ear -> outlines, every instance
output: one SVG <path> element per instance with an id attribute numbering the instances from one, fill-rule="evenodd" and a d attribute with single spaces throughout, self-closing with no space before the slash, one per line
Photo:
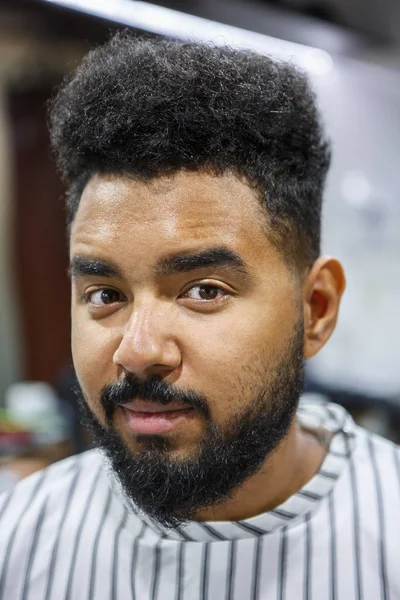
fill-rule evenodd
<path id="1" fill-rule="evenodd" d="M 326 343 L 335 329 L 341 298 L 346 286 L 345 276 L 342 265 L 337 259 L 330 257 L 320 257 L 313 265 L 306 277 L 303 284 L 304 338 L 304 358 L 308 359 L 315 355 Z"/>

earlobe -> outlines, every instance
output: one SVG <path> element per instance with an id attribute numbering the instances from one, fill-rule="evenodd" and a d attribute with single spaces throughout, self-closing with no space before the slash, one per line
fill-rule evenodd
<path id="1" fill-rule="evenodd" d="M 323 347 L 333 333 L 336 325 L 341 298 L 345 288 L 345 277 L 342 265 L 337 259 L 330 257 L 319 257 L 307 275 L 303 287 L 304 329 L 304 358 L 311 358 Z"/>

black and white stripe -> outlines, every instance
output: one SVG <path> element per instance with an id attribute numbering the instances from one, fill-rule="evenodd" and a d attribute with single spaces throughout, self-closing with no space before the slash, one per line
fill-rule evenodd
<path id="1" fill-rule="evenodd" d="M 66 460 L 24 480 L 11 493 L 0 495 L 0 600 L 236 600 L 396 600 L 400 600 L 400 570 L 397 565 L 400 546 L 400 453 L 395 446 L 356 427 L 347 414 L 338 406 L 304 402 L 299 409 L 299 419 L 309 428 L 312 423 L 335 432 L 328 454 L 319 472 L 296 494 L 272 511 L 243 521 L 233 522 L 193 522 L 177 530 L 163 530 L 129 506 L 99 452 L 95 450 Z"/>

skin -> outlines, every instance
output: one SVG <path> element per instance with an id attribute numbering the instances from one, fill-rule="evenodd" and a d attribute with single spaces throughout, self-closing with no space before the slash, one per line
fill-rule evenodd
<path id="1" fill-rule="evenodd" d="M 107 424 L 98 398 L 103 386 L 130 372 L 142 378 L 158 374 L 182 389 L 194 389 L 207 396 L 212 420 L 223 428 L 229 417 L 254 397 L 253 381 L 258 371 L 271 372 L 285 353 L 292 331 L 300 319 L 304 319 L 304 359 L 312 357 L 324 346 L 335 328 L 341 296 L 345 287 L 345 277 L 340 263 L 332 257 L 321 257 L 302 274 L 295 274 L 269 240 L 255 193 L 245 182 L 230 174 L 215 176 L 205 173 L 179 172 L 175 175 L 146 182 L 123 176 L 95 175 L 86 186 L 71 231 L 70 247 L 71 261 L 78 257 L 100 260 L 114 265 L 121 271 L 118 276 L 91 275 L 75 273 L 72 277 L 72 349 L 77 376 L 89 406 L 103 426 Z M 327 451 L 313 437 L 294 422 L 287 436 L 258 472 L 247 480 L 226 503 L 202 512 L 196 517 L 201 520 L 229 520 L 244 519 L 274 508 L 300 489 L 317 471 Z M 184 273 L 160 274 L 155 267 L 159 260 L 206 249 L 223 246 L 240 256 L 246 266 L 247 274 L 231 268 L 208 267 Z M 181 426 L 168 433 L 172 456 L 178 460 L 195 454 L 205 426 L 204 421 L 194 410 Z M 134 439 L 122 411 L 117 408 L 113 424 L 132 453 L 140 451 L 142 443 Z M 104 288 L 114 290 L 109 296 L 111 303 L 103 304 L 101 292 Z M 199 287 L 202 283 L 214 287 L 205 294 Z"/>

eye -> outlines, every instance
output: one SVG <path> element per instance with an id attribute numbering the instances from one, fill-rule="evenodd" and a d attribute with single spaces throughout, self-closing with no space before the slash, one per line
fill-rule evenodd
<path id="1" fill-rule="evenodd" d="M 184 295 L 184 296 L 200 302 L 209 302 L 220 299 L 229 295 L 228 292 L 217 286 L 209 284 L 202 284 L 200 285 L 196 285 L 189 289 Z"/>
<path id="2" fill-rule="evenodd" d="M 118 291 L 111 288 L 103 288 L 86 293 L 84 296 L 86 302 L 94 306 L 99 307 L 115 303 L 120 302 L 124 299 L 122 294 Z"/>

